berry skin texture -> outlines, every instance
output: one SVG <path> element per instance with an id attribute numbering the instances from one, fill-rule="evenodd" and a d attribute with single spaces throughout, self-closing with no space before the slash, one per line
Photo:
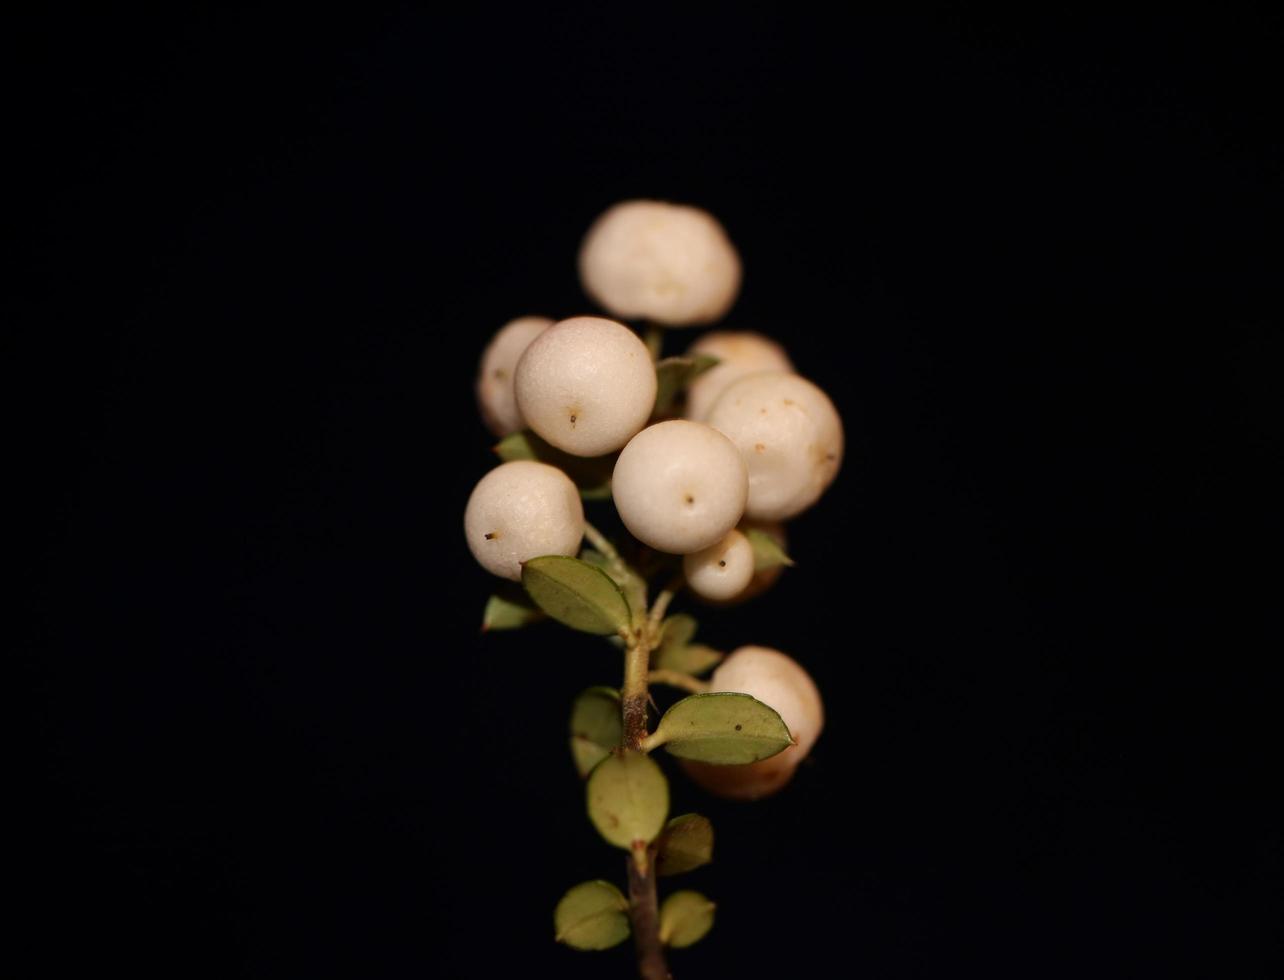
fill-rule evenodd
<path id="1" fill-rule="evenodd" d="M 687 389 L 684 417 L 697 421 L 706 421 L 709 411 L 717 397 L 733 382 L 750 373 L 767 370 L 793 371 L 794 367 L 782 347 L 774 341 L 758 333 L 744 332 L 716 331 L 704 335 L 687 351 L 688 355 L 703 354 L 718 357 L 719 363 L 695 379 Z"/>
<path id="2" fill-rule="evenodd" d="M 527 316 L 512 320 L 496 332 L 482 354 L 476 386 L 477 399 L 484 422 L 495 435 L 501 438 L 524 428 L 525 424 L 517 407 L 514 389 L 514 379 L 517 362 L 531 342 L 554 323 L 547 317 Z"/>
<path id="3" fill-rule="evenodd" d="M 760 646 L 746 646 L 737 649 L 715 670 L 711 678 L 711 690 L 746 693 L 775 708 L 798 743 L 770 758 L 747 765 L 714 765 L 684 761 L 684 767 L 694 780 L 710 792 L 733 799 L 752 800 L 774 793 L 788 783 L 798 766 L 814 745 L 823 727 L 824 715 L 820 694 L 810 676 L 795 660 L 780 651 Z"/>
<path id="4" fill-rule="evenodd" d="M 464 520 L 466 538 L 473 555 L 486 570 L 498 576 L 516 581 L 521 580 L 521 564 L 529 559 L 546 555 L 574 555 L 578 553 L 585 529 L 583 506 L 577 487 L 560 469 L 544 463 L 524 460 L 504 463 L 488 472 L 476 485 L 467 503 Z"/>
<path id="5" fill-rule="evenodd" d="M 635 200 L 618 203 L 598 217 L 584 239 L 579 256 L 579 272 L 585 291 L 600 305 L 621 319 L 644 319 L 669 326 L 687 326 L 713 322 L 724 315 L 737 297 L 741 280 L 741 260 L 721 225 L 707 212 L 699 208 L 650 200 Z"/>
<path id="6" fill-rule="evenodd" d="M 683 420 L 668 420 L 644 429 L 625 446 L 613 471 L 612 492 L 617 510 L 628 531 L 643 543 L 661 552 L 687 555 L 718 543 L 740 521 L 748 492 L 748 479 L 745 466 L 734 445 L 723 435 L 706 425 Z"/>
<path id="7" fill-rule="evenodd" d="M 732 383 L 717 399 L 710 412 L 707 423 L 722 432 L 737 446 L 748 469 L 750 486 L 746 515 L 757 520 L 788 520 L 814 504 L 836 476 L 842 460 L 844 444 L 842 422 L 831 400 L 817 385 L 795 374 L 777 371 L 752 373 Z"/>
<path id="8" fill-rule="evenodd" d="M 619 449 L 644 427 L 654 407 L 657 387 L 655 368 L 646 346 L 634 332 L 614 321 L 596 317 L 577 317 L 557 322 L 532 341 L 517 363 L 515 378 L 516 405 L 527 425 L 546 441 L 572 455 L 593 458 Z"/>
<path id="9" fill-rule="evenodd" d="M 684 557 L 683 566 L 687 584 L 698 596 L 714 600 L 728 600 L 738 595 L 748 586 L 754 575 L 754 558 L 752 546 L 747 538 L 737 530 L 732 530 L 710 547 Z"/>

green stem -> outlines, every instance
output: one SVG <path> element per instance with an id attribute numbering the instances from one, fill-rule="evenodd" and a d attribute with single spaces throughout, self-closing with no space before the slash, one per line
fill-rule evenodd
<path id="1" fill-rule="evenodd" d="M 647 733 L 647 713 L 650 700 L 648 681 L 648 670 L 651 647 L 644 636 L 644 632 L 633 636 L 626 646 L 624 680 L 621 693 L 624 745 L 627 749 L 638 750 Z"/>
<path id="2" fill-rule="evenodd" d="M 590 524 L 585 522 L 584 536 L 588 539 L 591 545 L 614 564 L 621 561 L 619 554 L 611 543 L 603 534 Z"/>
<path id="3" fill-rule="evenodd" d="M 685 690 L 694 693 L 706 693 L 709 689 L 709 684 L 696 678 L 678 671 L 663 669 L 649 671 L 648 679 L 650 683 L 658 683 Z"/>
<path id="4" fill-rule="evenodd" d="M 661 356 L 665 329 L 649 322 L 644 329 L 643 339 L 653 361 L 658 361 Z"/>
<path id="5" fill-rule="evenodd" d="M 659 629 L 662 621 L 672 600 L 685 583 L 684 577 L 679 574 L 657 595 L 649 615 L 648 624 L 651 630 L 655 633 L 658 641 Z"/>

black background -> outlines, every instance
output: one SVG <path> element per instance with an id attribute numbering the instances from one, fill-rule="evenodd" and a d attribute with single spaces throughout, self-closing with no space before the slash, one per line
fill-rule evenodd
<path id="1" fill-rule="evenodd" d="M 17 462 L 7 481 L 33 498 L 15 514 L 35 544 L 15 551 L 26 604 L 14 647 L 31 676 L 17 749 L 33 778 L 15 794 L 19 954 L 33 977 L 85 962 L 156 976 L 628 976 L 630 953 L 577 954 L 551 943 L 551 909 L 564 888 L 587 877 L 622 877 L 622 860 L 591 831 L 563 741 L 569 700 L 580 687 L 618 679 L 610 648 L 546 625 L 519 636 L 477 634 L 490 579 L 470 560 L 459 527 L 468 490 L 492 462 L 470 387 L 489 333 L 514 315 L 587 313 L 573 258 L 588 222 L 614 200 L 641 195 L 695 202 L 719 215 L 744 255 L 746 286 L 726 325 L 773 333 L 841 408 L 850 445 L 838 483 L 790 531 L 798 567 L 750 608 L 701 615 L 707 643 L 776 645 L 798 656 L 822 686 L 829 722 L 810 763 L 786 793 L 752 807 L 709 800 L 674 773 L 675 812 L 699 808 L 716 822 L 717 862 L 685 881 L 720 902 L 710 938 L 671 959 L 679 976 L 1266 975 L 1280 965 L 1278 509 L 1281 171 L 1277 16 L 992 19 L 954 13 L 840 24 L 799 11 L 538 8 L 519 15 L 498 6 L 446 19 L 432 12 L 53 14 L 14 31 L 34 67 L 15 92 L 20 307 L 8 340 Z"/>

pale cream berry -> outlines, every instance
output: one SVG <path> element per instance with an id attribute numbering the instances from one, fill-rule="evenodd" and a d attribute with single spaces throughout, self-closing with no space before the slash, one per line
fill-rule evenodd
<path id="1" fill-rule="evenodd" d="M 684 420 L 670 420 L 650 426 L 636 435 L 622 451 L 613 472 L 612 492 L 617 510 L 630 534 L 657 551 L 685 555 L 705 549 L 722 539 L 740 521 L 748 492 L 746 469 L 738 451 L 725 436 L 708 426 Z"/>
<path id="2" fill-rule="evenodd" d="M 603 307 L 623 319 L 645 319 L 670 326 L 685 326 L 713 322 L 724 315 L 737 297 L 741 279 L 741 260 L 721 225 L 706 211 L 694 207 L 650 200 L 630 200 L 611 207 L 596 220 L 584 239 L 579 256 L 580 277 L 586 292 Z"/>
<path id="3" fill-rule="evenodd" d="M 699 596 L 715 600 L 726 600 L 735 597 L 748 586 L 754 575 L 754 553 L 749 540 L 737 530 L 732 530 L 712 546 L 695 553 L 686 555 L 682 564 L 688 587 Z"/>
<path id="4" fill-rule="evenodd" d="M 531 342 L 555 322 L 548 317 L 527 316 L 512 320 L 496 332 L 482 354 L 476 386 L 477 399 L 484 422 L 495 435 L 502 437 L 522 429 L 525 424 L 517 407 L 514 389 L 514 379 L 517 362 Z"/>
<path id="5" fill-rule="evenodd" d="M 504 463 L 488 472 L 476 485 L 467 503 L 464 520 L 466 538 L 473 555 L 484 568 L 494 574 L 514 581 L 521 580 L 521 563 L 541 555 L 577 555 L 584 534 L 585 522 L 581 497 L 575 484 L 558 468 L 539 462 L 524 460 Z"/>
<path id="6" fill-rule="evenodd" d="M 750 490 L 746 513 L 750 518 L 766 520 L 787 520 L 813 505 L 835 477 L 842 461 L 844 441 L 842 423 L 831 400 L 817 385 L 795 374 L 777 371 L 753 373 L 733 382 L 715 401 L 706 422 L 726 435 L 740 451 L 749 473 Z"/>
<path id="7" fill-rule="evenodd" d="M 793 659 L 780 651 L 761 646 L 746 646 L 735 650 L 714 672 L 710 681 L 712 691 L 732 691 L 751 695 L 778 711 L 797 743 L 768 759 L 747 765 L 718 765 L 684 762 L 686 770 L 702 786 L 719 795 L 737 799 L 756 799 L 777 791 L 791 779 L 798 765 L 812 749 L 823 727 L 824 715 L 820 694 L 808 673 Z"/>
<path id="8" fill-rule="evenodd" d="M 784 570 L 784 565 L 777 564 L 761 570 L 755 570 L 747 586 L 729 599 L 724 600 L 698 595 L 705 603 L 717 607 L 738 605 L 757 597 L 769 589 L 780 577 Z M 747 519 L 742 521 L 737 530 L 744 533 L 754 529 L 767 535 L 784 551 L 788 551 L 787 535 L 785 525 L 777 521 L 760 521 Z"/>
<path id="9" fill-rule="evenodd" d="M 599 456 L 619 449 L 645 425 L 655 405 L 657 383 L 654 364 L 644 343 L 633 331 L 615 321 L 596 317 L 576 317 L 553 324 L 530 344 L 517 363 L 515 382 L 516 404 L 527 425 L 547 442 L 573 455 L 587 457 Z"/>
<path id="10" fill-rule="evenodd" d="M 776 342 L 758 333 L 744 332 L 716 331 L 705 335 L 687 351 L 688 355 L 704 354 L 719 358 L 719 363 L 695 379 L 687 388 L 684 417 L 704 422 L 714 401 L 731 383 L 750 373 L 766 370 L 794 371 L 793 366 L 783 348 Z"/>

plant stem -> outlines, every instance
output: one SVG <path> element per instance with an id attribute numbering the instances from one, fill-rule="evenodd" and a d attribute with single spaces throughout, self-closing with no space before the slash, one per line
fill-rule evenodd
<path id="1" fill-rule="evenodd" d="M 659 935 L 659 922 L 653 853 L 649 848 L 644 851 L 631 853 L 628 863 L 630 914 L 641 980 L 669 980 L 670 976 Z M 621 692 L 624 751 L 641 751 L 641 745 L 648 736 L 649 674 L 650 653 L 658 641 L 659 632 L 648 622 L 633 632 L 626 643 L 624 679 Z M 658 621 L 652 610 L 652 620 Z"/>
<path id="2" fill-rule="evenodd" d="M 646 346 L 651 355 L 653 361 L 658 361 L 661 355 L 665 329 L 649 322 L 644 329 L 643 339 Z"/>
<path id="3" fill-rule="evenodd" d="M 658 634 L 659 628 L 670 603 L 685 582 L 684 577 L 679 573 L 657 596 L 653 604 L 649 616 L 649 627 Z"/>
<path id="4" fill-rule="evenodd" d="M 639 973 L 641 980 L 670 980 L 671 975 L 668 969 L 659 935 L 658 906 L 654 862 L 648 861 L 646 874 L 639 870 L 631 857 L 628 861 L 628 872 L 630 911 L 636 948 Z"/>
<path id="5" fill-rule="evenodd" d="M 648 674 L 650 647 L 644 634 L 633 638 L 626 647 L 624 681 L 621 692 L 624 747 L 630 750 L 639 750 L 642 741 L 647 735 L 647 711 L 650 698 L 648 684 Z"/>
<path id="6" fill-rule="evenodd" d="M 664 684 L 694 693 L 704 693 L 708 691 L 709 684 L 696 678 L 678 671 L 663 669 L 649 671 L 648 678 L 650 682 Z"/>
<path id="7" fill-rule="evenodd" d="M 591 524 L 585 522 L 585 528 L 584 535 L 589 541 L 592 546 L 614 564 L 620 561 L 619 554 L 609 540 Z"/>

